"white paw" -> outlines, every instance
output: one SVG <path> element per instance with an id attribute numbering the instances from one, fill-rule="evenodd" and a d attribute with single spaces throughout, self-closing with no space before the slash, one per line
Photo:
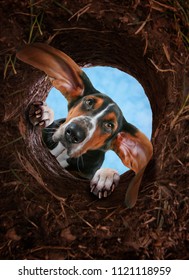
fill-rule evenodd
<path id="1" fill-rule="evenodd" d="M 42 127 L 46 127 L 50 125 L 54 120 L 54 113 L 52 109 L 47 106 L 47 104 L 41 101 L 36 101 L 31 104 L 29 110 L 29 119 L 33 126 L 38 126 L 38 125 Z"/>
<path id="2" fill-rule="evenodd" d="M 90 184 L 91 192 L 100 198 L 105 197 L 106 197 L 112 193 L 117 185 L 118 185 L 120 178 L 120 176 L 117 171 L 109 168 L 102 168 L 98 170 L 97 170 Z"/>

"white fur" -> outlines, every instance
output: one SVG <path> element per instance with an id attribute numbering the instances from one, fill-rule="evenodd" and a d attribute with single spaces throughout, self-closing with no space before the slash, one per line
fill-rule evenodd
<path id="1" fill-rule="evenodd" d="M 98 170 L 97 170 L 93 178 L 90 183 L 91 192 L 100 198 L 103 197 L 105 197 L 112 193 L 115 187 L 117 187 L 118 184 L 120 179 L 120 176 L 116 170 L 108 168 L 102 168 Z"/>
<path id="2" fill-rule="evenodd" d="M 58 157 L 65 149 L 65 147 L 60 143 L 62 142 L 58 142 L 58 144 L 54 149 L 50 150 L 51 154 L 55 156 L 56 157 Z"/>
<path id="3" fill-rule="evenodd" d="M 54 149 L 50 150 L 51 154 L 55 156 L 56 158 L 56 159 L 63 168 L 67 167 L 69 165 L 67 161 L 67 160 L 69 157 L 67 154 L 67 150 L 65 148 L 61 143 L 60 141 L 57 146 Z"/>
<path id="4" fill-rule="evenodd" d="M 41 120 L 45 121 L 45 127 L 46 127 L 53 123 L 54 119 L 54 114 L 53 110 L 50 107 L 49 108 L 45 102 L 41 107 L 42 111 L 42 115 Z"/>

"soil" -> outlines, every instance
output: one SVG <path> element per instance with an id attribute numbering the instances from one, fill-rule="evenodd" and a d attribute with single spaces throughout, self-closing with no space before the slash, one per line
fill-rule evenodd
<path id="1" fill-rule="evenodd" d="M 0 168 L 0 258 L 5 259 L 189 259 L 189 148 L 189 106 L 188 102 L 189 84 L 189 25 L 188 21 L 189 15 L 188 1 L 141 0 L 131 1 L 84 1 L 28 1 L 7 0 L 1 1 L 0 14 L 1 21 L 0 48 L 1 89 L 0 102 L 1 128 L 0 133 L 0 151 L 1 155 Z M 153 114 L 153 130 L 152 141 L 154 149 L 154 155 L 145 172 L 136 206 L 132 209 L 127 209 L 123 202 L 126 189 L 134 173 L 130 171 L 122 175 L 120 185 L 108 199 L 97 200 L 89 191 L 89 182 L 78 178 L 62 169 L 41 142 L 41 131 L 31 126 L 27 119 L 27 110 L 30 103 L 37 100 L 45 100 L 51 87 L 50 83 L 41 72 L 15 59 L 16 51 L 25 44 L 33 42 L 46 42 L 70 55 L 80 65 L 103 65 L 115 67 L 133 76 L 141 83 L 150 102 Z"/>

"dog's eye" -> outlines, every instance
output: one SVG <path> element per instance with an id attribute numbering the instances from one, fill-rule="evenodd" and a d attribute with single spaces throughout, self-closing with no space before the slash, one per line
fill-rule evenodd
<path id="1" fill-rule="evenodd" d="M 114 124 L 111 122 L 104 122 L 104 128 L 105 128 L 107 132 L 112 132 L 113 128 L 114 128 Z"/>
<path id="2" fill-rule="evenodd" d="M 90 98 L 91 99 L 86 99 L 84 102 L 86 109 L 89 110 L 93 108 L 94 104 L 94 99 Z"/>

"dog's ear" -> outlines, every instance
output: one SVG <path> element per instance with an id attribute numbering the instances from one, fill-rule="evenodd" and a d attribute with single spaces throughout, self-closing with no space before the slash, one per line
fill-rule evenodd
<path id="1" fill-rule="evenodd" d="M 127 122 L 123 130 L 117 134 L 116 138 L 114 139 L 112 144 L 112 148 L 118 155 L 122 161 L 125 166 L 126 166 L 135 172 L 135 176 L 130 183 L 127 190 L 125 198 L 125 203 L 128 208 L 132 208 L 135 204 L 137 199 L 139 188 L 143 175 L 145 169 L 148 163 L 152 156 L 153 152 L 152 144 L 145 135 L 132 125 Z"/>
<path id="2" fill-rule="evenodd" d="M 68 56 L 64 53 L 46 44 L 38 43 L 26 46 L 17 53 L 17 57 L 24 62 L 33 66 L 45 72 L 49 76 L 54 87 L 58 89 L 67 99 L 69 103 L 70 102 L 82 96 L 84 92 L 84 84 L 81 76 L 82 76 L 83 72 L 79 66 Z"/>

